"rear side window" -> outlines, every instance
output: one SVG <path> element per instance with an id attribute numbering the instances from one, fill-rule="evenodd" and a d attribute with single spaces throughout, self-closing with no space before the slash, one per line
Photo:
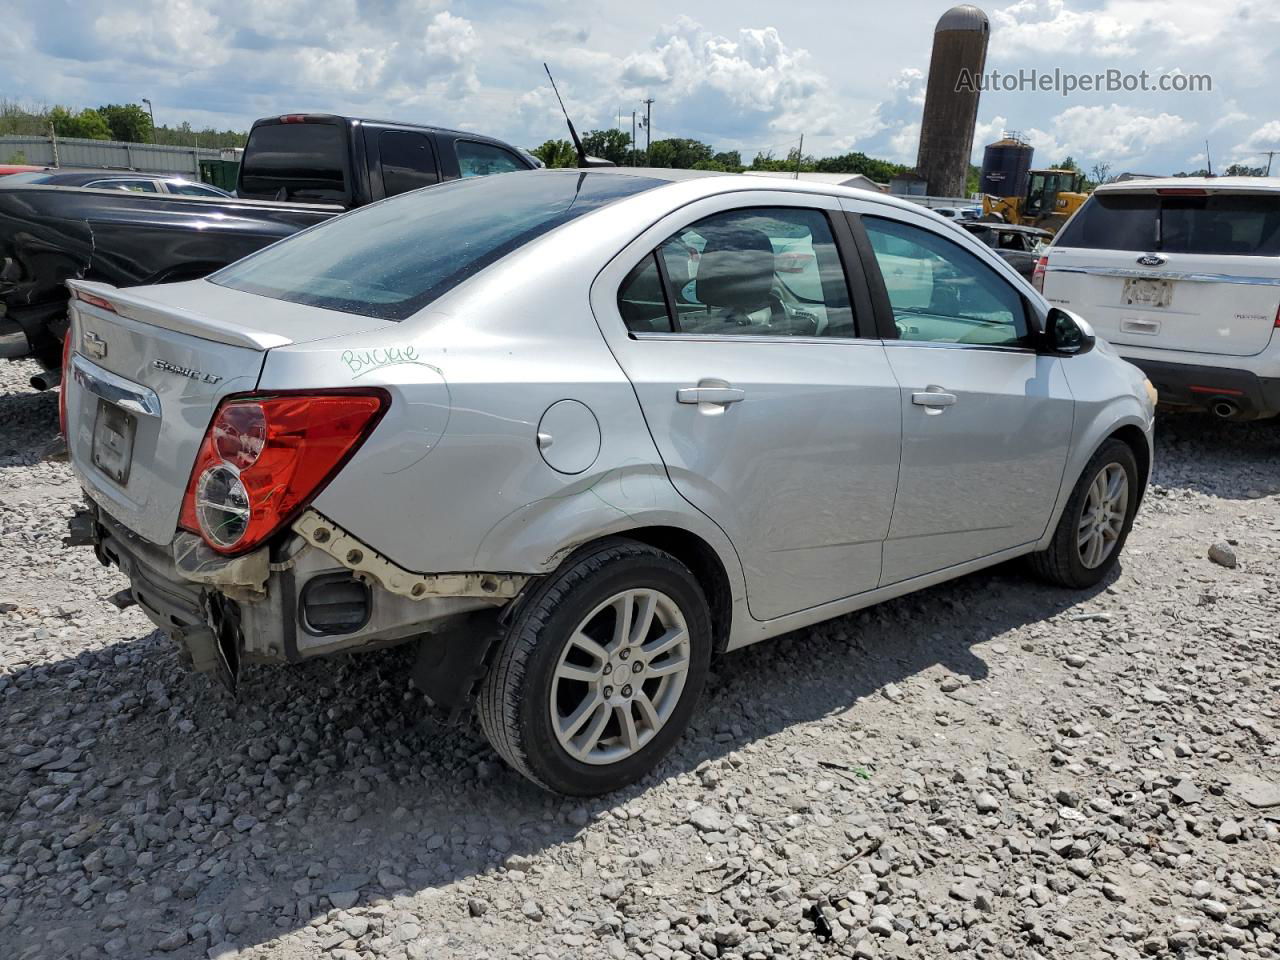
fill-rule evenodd
<path id="1" fill-rule="evenodd" d="M 240 176 L 239 195 L 259 199 L 305 200 L 319 202 L 345 202 L 349 193 L 346 178 L 347 156 L 345 132 L 339 125 L 330 123 L 298 122 L 261 124 L 253 128 L 244 152 Z"/>
<path id="2" fill-rule="evenodd" d="M 85 188 L 108 189 L 135 192 L 158 193 L 158 188 L 154 182 L 143 180 L 106 180 L 102 181 L 95 181 L 85 184 Z"/>
<path id="3" fill-rule="evenodd" d="M 1083 248 L 1215 255 L 1280 256 L 1280 197 L 1269 195 L 1231 194 L 1209 192 L 1206 196 L 1098 193 L 1092 196 L 1059 236 L 1055 246 Z"/>
<path id="4" fill-rule="evenodd" d="M 391 196 L 434 184 L 439 180 L 434 153 L 430 138 L 423 134 L 401 131 L 384 131 L 379 136 L 378 142 L 385 195 Z"/>
<path id="5" fill-rule="evenodd" d="M 383 201 L 335 218 L 264 249 L 210 276 L 211 282 L 258 295 L 387 320 L 402 320 L 496 261 L 555 228 L 621 199 L 661 185 L 664 181 L 626 175 L 531 171 L 522 176 L 489 180 L 457 180 Z"/>
<path id="6" fill-rule="evenodd" d="M 749 208 L 719 214 L 694 223 L 667 239 L 657 250 L 659 265 L 649 257 L 634 269 L 620 289 L 619 308 L 631 332 L 671 331 L 692 335 L 751 336 L 855 337 L 854 317 L 842 264 L 827 218 L 821 211 L 795 208 Z"/>
<path id="7" fill-rule="evenodd" d="M 486 176 L 501 173 L 527 170 L 529 167 L 508 150 L 490 144 L 460 140 L 455 143 L 461 178 Z"/>

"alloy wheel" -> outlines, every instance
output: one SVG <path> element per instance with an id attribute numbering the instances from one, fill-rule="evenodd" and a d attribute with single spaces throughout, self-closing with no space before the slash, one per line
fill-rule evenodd
<path id="1" fill-rule="evenodd" d="M 1082 507 L 1077 529 L 1077 545 L 1081 562 L 1086 568 L 1093 569 L 1104 563 L 1114 551 L 1123 531 L 1127 512 L 1129 493 L 1128 474 L 1120 463 L 1112 462 L 1101 468 L 1090 485 Z"/>
<path id="2" fill-rule="evenodd" d="M 570 635 L 553 673 L 550 706 L 552 728 L 559 743 L 572 758 L 587 764 L 611 764 L 639 752 L 662 729 L 679 702 L 691 666 L 690 636 L 686 622 L 676 602 L 656 589 L 640 588 L 619 592 L 594 608 Z"/>

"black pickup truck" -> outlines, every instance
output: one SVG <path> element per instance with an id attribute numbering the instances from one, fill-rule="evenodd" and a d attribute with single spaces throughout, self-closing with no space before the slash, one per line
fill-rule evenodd
<path id="1" fill-rule="evenodd" d="M 445 180 L 535 168 L 538 162 L 524 152 L 493 138 L 441 128 L 313 114 L 292 114 L 255 121 L 244 150 L 235 199 L 213 199 L 107 190 L 0 183 L 0 358 L 36 357 L 50 372 L 58 369 L 66 320 L 67 278 L 84 278 L 125 286 L 194 279 L 207 274 L 266 245 L 357 206 Z M 57 372 L 33 379 L 37 386 L 53 386 Z"/>

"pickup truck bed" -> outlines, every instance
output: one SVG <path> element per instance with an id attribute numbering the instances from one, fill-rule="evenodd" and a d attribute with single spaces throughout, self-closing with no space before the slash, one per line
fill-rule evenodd
<path id="1" fill-rule="evenodd" d="M 343 212 L 342 206 L 290 202 L 208 199 L 144 194 L 104 189 L 31 186 L 0 186 L 0 302 L 4 305 L 0 320 L 21 327 L 34 355 L 48 365 L 58 361 L 66 299 L 66 279 L 98 279 L 124 286 L 198 278 L 277 240 Z"/>
<path id="2" fill-rule="evenodd" d="M 0 357 L 35 356 L 47 369 L 59 366 L 66 323 L 67 279 L 99 280 L 121 287 L 199 278 L 291 234 L 356 207 L 446 180 L 533 168 L 537 161 L 510 145 L 485 136 L 437 127 L 318 114 L 288 114 L 256 121 L 250 131 L 240 170 L 236 199 L 209 199 L 113 190 L 0 183 Z M 56 381 L 56 374 L 41 378 L 43 386 Z"/>

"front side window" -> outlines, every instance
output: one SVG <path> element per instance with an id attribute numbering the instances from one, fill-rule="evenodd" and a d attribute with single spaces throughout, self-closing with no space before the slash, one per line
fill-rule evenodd
<path id="1" fill-rule="evenodd" d="M 619 200 L 663 185 L 663 181 L 635 176 L 542 171 L 491 180 L 457 180 L 367 206 L 325 222 L 257 252 L 208 277 L 211 282 L 253 294 L 386 320 L 403 320 L 495 262 L 558 227 Z"/>
<path id="2" fill-rule="evenodd" d="M 841 261 L 826 215 L 819 211 L 793 208 L 750 208 L 713 215 L 678 232 L 660 245 L 657 252 L 665 277 L 668 304 L 655 295 L 656 263 L 651 271 L 648 257 L 625 281 L 619 298 L 620 310 L 633 333 L 660 328 L 691 335 L 855 337 L 854 317 Z M 656 294 L 665 292 L 659 283 Z"/>
<path id="3" fill-rule="evenodd" d="M 426 135 L 402 131 L 384 131 L 379 135 L 378 142 L 385 196 L 391 196 L 434 184 L 439 180 L 431 141 Z"/>
<path id="4" fill-rule="evenodd" d="M 490 144 L 460 140 L 455 144 L 460 171 L 460 176 L 464 178 L 484 176 L 508 172 L 521 171 L 529 169 L 528 165 L 522 162 L 512 152 Z"/>
<path id="5" fill-rule="evenodd" d="M 1029 334 L 1024 303 L 1016 289 L 980 259 L 953 242 L 929 230 L 893 220 L 876 217 L 862 217 L 863 222 L 883 278 L 900 340 L 953 343 L 987 346 L 1023 346 Z"/>

